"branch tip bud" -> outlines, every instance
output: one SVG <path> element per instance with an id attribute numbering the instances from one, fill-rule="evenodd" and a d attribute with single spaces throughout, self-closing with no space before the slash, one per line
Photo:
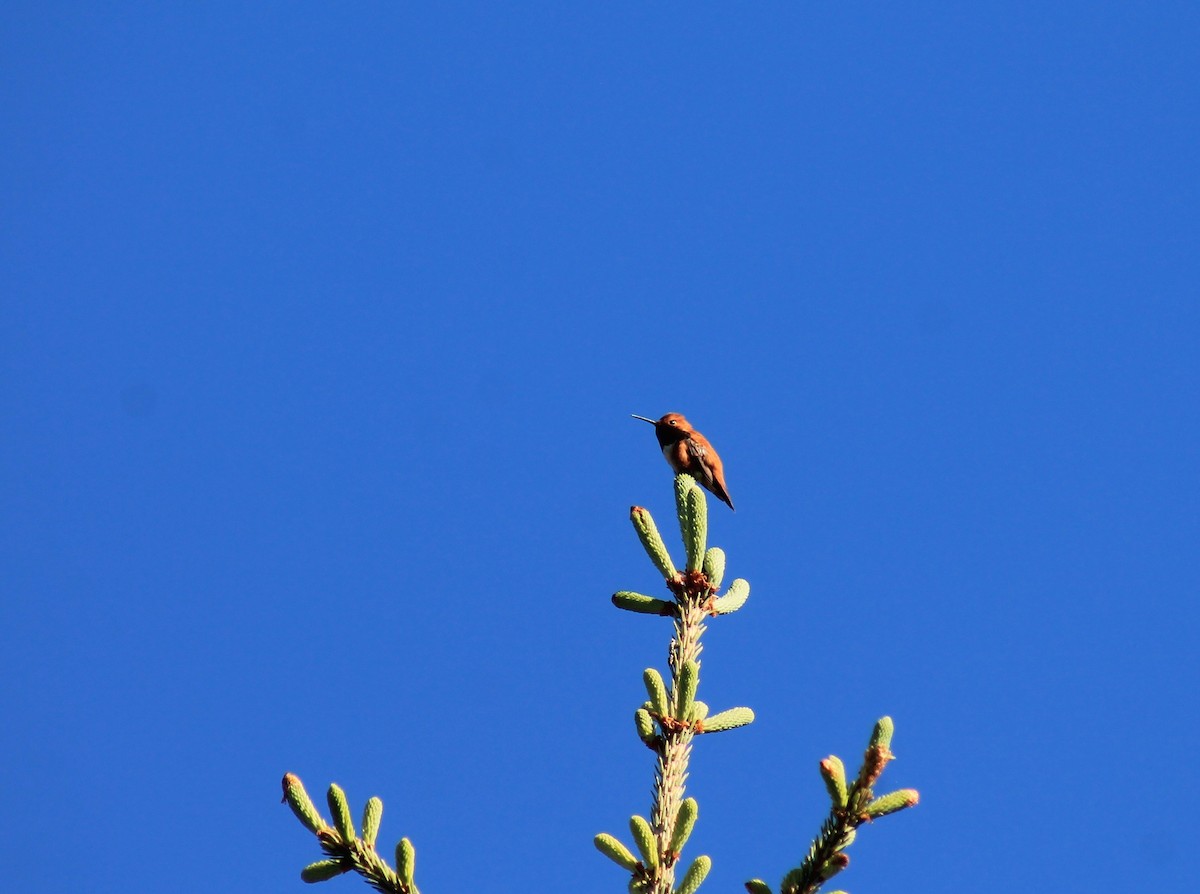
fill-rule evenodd
<path id="1" fill-rule="evenodd" d="M 826 786 L 834 808 L 839 809 L 846 807 L 848 800 L 848 790 L 844 764 L 838 757 L 831 755 L 820 762 L 820 771 Z"/>
<path id="2" fill-rule="evenodd" d="M 653 713 L 661 717 L 670 716 L 665 683 L 658 671 L 652 668 L 647 668 L 643 674 L 643 679 L 652 707 Z"/>
<path id="3" fill-rule="evenodd" d="M 824 880 L 828 880 L 846 868 L 850 862 L 850 856 L 842 852 L 837 852 L 830 857 L 821 868 L 820 873 L 820 877 Z"/>
<path id="4" fill-rule="evenodd" d="M 711 868 L 712 862 L 709 856 L 699 856 L 691 863 L 679 885 L 675 890 L 674 894 L 694 894 L 701 885 Z"/>
<path id="5" fill-rule="evenodd" d="M 754 712 L 749 707 L 735 707 L 710 716 L 699 722 L 697 731 L 701 733 L 712 733 L 724 731 L 747 725 L 754 721 Z"/>
<path id="6" fill-rule="evenodd" d="M 702 570 L 708 579 L 710 585 L 714 590 L 720 587 L 724 576 L 726 564 L 726 556 L 723 550 L 717 547 L 710 547 L 705 553 Z"/>
<path id="7" fill-rule="evenodd" d="M 698 815 L 698 802 L 693 798 L 688 797 L 681 804 L 675 822 L 669 848 L 672 853 L 679 854 L 682 850 L 691 834 Z"/>
<path id="8" fill-rule="evenodd" d="M 667 581 L 675 580 L 679 576 L 667 549 L 649 512 L 644 507 L 634 506 L 631 510 L 631 520 L 642 544 L 652 562 Z"/>
<path id="9" fill-rule="evenodd" d="M 595 835 L 594 844 L 600 852 L 628 871 L 635 872 L 640 864 L 626 846 L 613 836 L 606 833 Z"/>
<path id="10" fill-rule="evenodd" d="M 867 804 L 864 811 L 865 815 L 871 820 L 914 806 L 919 802 L 919 793 L 913 789 L 901 789 L 876 798 Z"/>
<path id="11" fill-rule="evenodd" d="M 630 828 L 636 845 L 643 858 L 642 862 L 649 869 L 654 870 L 659 864 L 659 857 L 657 843 L 653 830 L 647 820 L 639 815 L 633 815 L 630 820 Z"/>
<path id="12" fill-rule="evenodd" d="M 403 837 L 398 843 L 395 850 L 395 861 L 397 873 L 402 885 L 407 889 L 413 889 L 414 885 L 415 861 L 415 849 L 412 843 L 407 837 Z"/>
<path id="13" fill-rule="evenodd" d="M 713 600 L 712 611 L 718 615 L 730 614 L 739 610 L 747 601 L 750 591 L 750 584 L 745 580 L 740 578 L 733 580 L 725 594 Z"/>
<path id="14" fill-rule="evenodd" d="M 348 845 L 354 842 L 356 837 L 348 803 L 345 793 L 335 782 L 328 788 L 327 799 L 336 829 L 343 842 Z"/>
<path id="15" fill-rule="evenodd" d="M 635 724 L 638 736 L 644 744 L 653 749 L 657 746 L 657 736 L 654 725 L 653 719 L 647 709 L 643 707 L 635 710 Z"/>
<path id="16" fill-rule="evenodd" d="M 869 745 L 874 746 L 878 745 L 883 747 L 889 749 L 894 732 L 894 724 L 891 716 L 884 716 L 877 721 L 874 727 Z"/>
<path id="17" fill-rule="evenodd" d="M 689 720 L 692 705 L 694 701 L 698 687 L 699 663 L 693 660 L 688 660 L 683 665 L 680 671 L 676 693 L 675 718 L 685 722 Z"/>
<path id="18" fill-rule="evenodd" d="M 621 609 L 636 613 L 664 616 L 670 616 L 678 613 L 677 604 L 670 602 L 642 594 L 630 591 L 619 591 L 610 598 L 614 605 Z"/>
<path id="19" fill-rule="evenodd" d="M 383 809 L 383 804 L 381 799 L 377 797 L 371 797 L 365 805 L 362 820 L 362 839 L 368 847 L 374 849 L 379 831 Z"/>
<path id="20" fill-rule="evenodd" d="M 315 805 L 305 790 L 299 776 L 289 773 L 283 777 L 283 801 L 288 803 L 294 814 L 308 830 L 316 834 L 330 827 L 319 813 Z"/>
<path id="21" fill-rule="evenodd" d="M 706 552 L 707 524 L 707 502 L 703 491 L 691 476 L 677 476 L 677 498 L 679 494 L 679 478 L 687 478 L 687 485 L 683 494 L 683 503 L 680 514 L 681 530 L 687 553 L 687 572 L 697 572 L 701 570 Z"/>
<path id="22" fill-rule="evenodd" d="M 308 865 L 301 872 L 301 880 L 306 883 L 316 883 L 330 879 L 349 871 L 352 867 L 339 858 L 318 861 Z"/>

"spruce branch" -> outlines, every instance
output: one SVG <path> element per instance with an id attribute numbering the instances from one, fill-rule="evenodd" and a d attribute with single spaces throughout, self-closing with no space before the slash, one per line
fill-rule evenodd
<path id="1" fill-rule="evenodd" d="M 396 849 L 396 869 L 391 866 L 376 852 L 375 845 L 383 810 L 382 801 L 376 797 L 369 799 L 364 809 L 362 838 L 355 832 L 346 795 L 337 784 L 330 784 L 327 798 L 334 821 L 332 825 L 322 817 L 297 776 L 289 773 L 283 777 L 283 798 L 303 825 L 313 833 L 327 858 L 310 864 L 301 871 L 301 879 L 307 883 L 320 882 L 351 871 L 356 872 L 371 886 L 384 894 L 420 894 L 413 880 L 413 864 L 415 856 L 410 840 L 402 838 Z"/>
<path id="2" fill-rule="evenodd" d="M 919 800 L 918 791 L 911 789 L 903 789 L 878 797 L 874 796 L 873 787 L 893 757 L 890 747 L 894 726 L 890 717 L 883 717 L 876 723 L 859 772 L 853 783 L 848 786 L 843 761 L 831 755 L 820 762 L 819 767 L 831 801 L 831 809 L 800 865 L 787 873 L 781 883 L 780 894 L 815 894 L 824 883 L 849 865 L 849 856 L 844 852 L 855 839 L 858 827 L 875 819 L 915 805 Z M 746 883 L 747 890 L 753 894 L 769 894 L 770 889 L 759 878 Z"/>
<path id="3" fill-rule="evenodd" d="M 702 639 L 708 618 L 734 612 L 744 604 L 750 588 L 744 580 L 735 581 L 721 606 L 716 595 L 725 571 L 726 558 L 722 549 L 707 547 L 707 506 L 705 494 L 690 476 L 682 473 L 675 478 L 676 510 L 686 554 L 685 571 L 679 572 L 647 509 L 633 506 L 630 517 L 646 552 L 663 578 L 673 598 L 671 602 L 624 590 L 613 596 L 615 606 L 639 614 L 672 618 L 673 633 L 668 649 L 669 680 L 651 667 L 642 675 L 649 699 L 634 712 L 638 736 L 656 755 L 650 821 L 634 816 L 630 826 L 640 858 L 609 834 L 597 835 L 596 847 L 631 873 L 630 890 L 643 894 L 694 894 L 712 865 L 707 855 L 693 859 L 676 888 L 675 877 L 681 851 L 696 822 L 699 807 L 694 799 L 684 797 L 693 740 L 697 734 L 736 728 L 754 720 L 749 708 L 734 708 L 708 717 L 708 706 L 696 698 L 701 676 Z"/>

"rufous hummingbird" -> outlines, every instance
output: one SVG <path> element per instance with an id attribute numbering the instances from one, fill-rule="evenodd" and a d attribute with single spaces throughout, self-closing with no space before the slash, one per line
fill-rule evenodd
<path id="1" fill-rule="evenodd" d="M 676 413 L 669 413 L 656 420 L 633 414 L 633 418 L 653 424 L 662 453 L 676 474 L 688 473 L 702 486 L 734 509 L 726 487 L 722 462 L 709 441 L 699 432 L 693 428 L 683 415 Z"/>

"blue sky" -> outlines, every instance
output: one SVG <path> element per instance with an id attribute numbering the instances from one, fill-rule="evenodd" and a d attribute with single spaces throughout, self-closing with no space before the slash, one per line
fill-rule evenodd
<path id="1" fill-rule="evenodd" d="M 865 892 L 1177 889 L 1197 874 L 1186 809 L 1197 796 L 1197 533 L 1200 18 L 1192 4 L 1037 3 L 669 5 L 107 4 L 8 3 L 0 13 L 0 392 L 3 510 L 0 516 L 0 773 L 6 886 L 37 892 L 294 892 L 317 847 L 278 800 L 282 772 L 385 800 L 382 841 L 415 840 L 421 889 L 623 891 L 625 879 L 590 843 L 649 809 L 652 759 L 632 734 L 642 668 L 665 665 L 666 623 L 615 611 L 612 591 L 656 588 L 626 516 L 636 502 L 671 529 L 671 479 L 648 427 L 628 415 L 684 411 L 723 453 L 737 514 L 712 503 L 712 538 L 753 591 L 744 611 L 709 626 L 700 696 L 716 707 L 753 706 L 755 725 L 698 742 L 690 785 L 702 811 L 688 854 L 715 858 L 707 890 L 736 891 L 746 877 L 777 879 L 801 857 L 827 806 L 816 763 L 831 751 L 853 761 L 878 715 L 896 717 L 892 786 L 920 788 L 922 805 L 863 831 L 839 887 Z M 321 891 L 368 890 L 342 878 Z"/>

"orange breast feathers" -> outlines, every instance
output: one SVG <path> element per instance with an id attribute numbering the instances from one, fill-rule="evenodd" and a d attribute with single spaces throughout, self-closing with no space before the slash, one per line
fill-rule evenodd
<path id="1" fill-rule="evenodd" d="M 673 444 L 663 447 L 662 451 L 669 464 L 676 473 L 691 472 L 693 462 L 688 447 L 688 439 L 683 439 Z"/>

